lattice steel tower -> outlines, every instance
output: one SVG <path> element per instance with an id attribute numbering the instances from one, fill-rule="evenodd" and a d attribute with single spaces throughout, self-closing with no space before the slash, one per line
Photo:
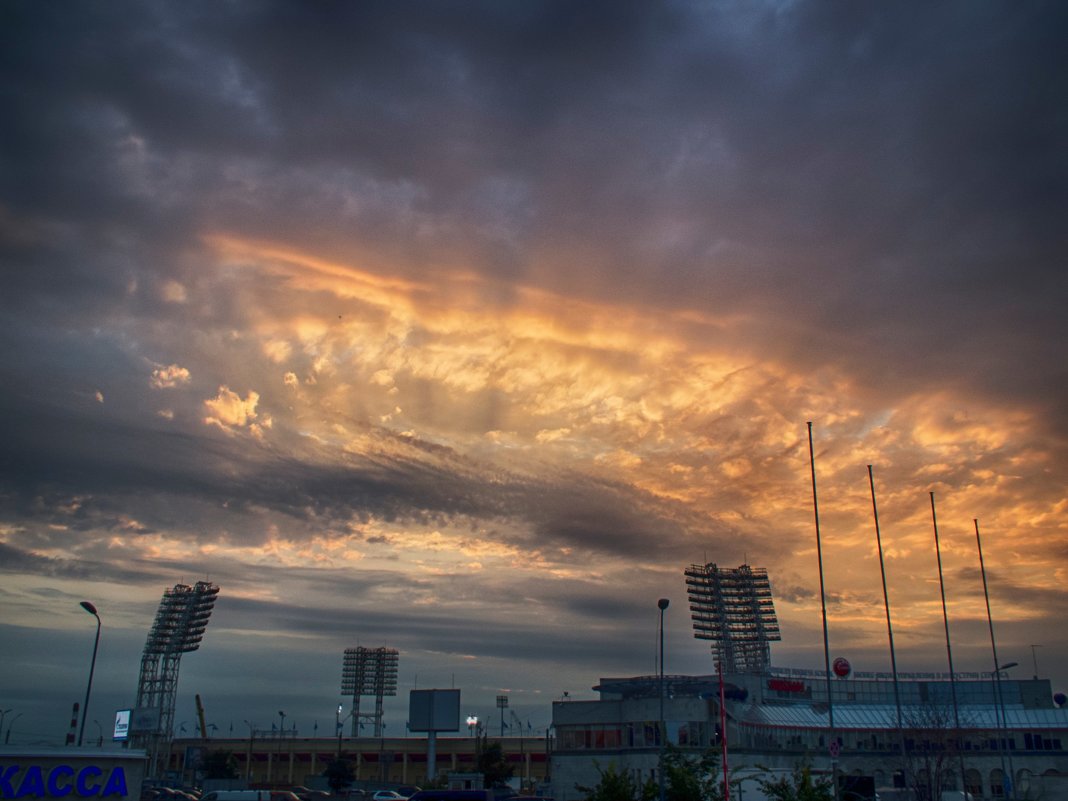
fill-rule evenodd
<path id="1" fill-rule="evenodd" d="M 725 673 L 763 673 L 770 663 L 770 641 L 782 640 L 774 608 L 767 570 L 743 565 L 735 569 L 722 569 L 712 562 L 704 565 L 692 565 L 685 572 L 695 639 L 712 640 L 711 648 L 715 659 Z"/>
<path id="2" fill-rule="evenodd" d="M 158 710 L 158 722 L 154 732 L 146 732 L 140 737 L 150 756 L 149 776 L 156 776 L 160 742 L 169 741 L 172 735 L 179 668 L 182 654 L 197 650 L 207 627 L 219 590 L 218 586 L 209 582 L 198 582 L 193 586 L 178 584 L 165 591 L 144 648 L 141 663 L 136 706 L 140 714 L 145 710 Z"/>
<path id="3" fill-rule="evenodd" d="M 374 737 L 381 737 L 384 711 L 383 700 L 385 696 L 396 696 L 399 656 L 396 649 L 356 647 L 345 650 L 344 655 L 341 693 L 353 697 L 352 716 L 352 737 L 358 737 L 360 717 L 374 720 Z M 364 695 L 376 697 L 375 713 L 359 713 L 360 699 Z"/>

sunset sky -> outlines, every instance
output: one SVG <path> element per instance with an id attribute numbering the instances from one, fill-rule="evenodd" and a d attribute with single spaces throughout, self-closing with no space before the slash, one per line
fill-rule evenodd
<path id="1" fill-rule="evenodd" d="M 993 668 L 973 521 L 979 519 L 1000 656 L 1068 691 L 1068 329 L 1065 219 L 1068 215 L 1067 6 L 1062 3 L 780 2 L 11 2 L 0 5 L 0 254 L 0 707 L 20 715 L 10 742 L 62 742 L 72 703 L 83 696 L 96 623 L 78 605 L 90 599 L 104 620 L 90 721 L 134 702 L 141 649 L 165 587 L 211 579 L 222 588 L 202 649 L 183 658 L 176 719 L 192 731 L 194 692 L 220 730 L 271 726 L 282 709 L 302 733 L 333 733 L 343 649 L 363 644 L 400 650 L 400 697 L 386 701 L 387 734 L 403 733 L 409 688 L 461 687 L 464 711 L 498 720 L 493 697 L 506 692 L 520 719 L 544 727 L 554 698 L 589 698 L 599 677 L 654 673 L 658 598 L 667 597 L 666 672 L 712 673 L 709 645 L 692 637 L 682 571 L 693 562 L 767 567 L 784 635 L 771 652 L 776 666 L 823 667 L 820 603 L 806 421 L 813 421 L 832 653 L 864 671 L 890 669 L 867 464 L 873 464 L 900 670 L 945 671 L 946 653 L 929 493 L 935 494 L 956 669 Z"/>

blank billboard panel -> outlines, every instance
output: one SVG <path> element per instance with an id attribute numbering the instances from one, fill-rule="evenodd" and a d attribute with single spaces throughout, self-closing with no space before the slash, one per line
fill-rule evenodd
<path id="1" fill-rule="evenodd" d="M 409 721 L 409 730 L 415 732 L 454 732 L 459 730 L 460 714 L 460 689 L 455 689 L 410 690 Z"/>

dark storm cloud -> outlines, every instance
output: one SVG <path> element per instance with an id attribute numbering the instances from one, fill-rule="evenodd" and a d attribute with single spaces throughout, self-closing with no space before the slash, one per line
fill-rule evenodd
<path id="1" fill-rule="evenodd" d="M 3 150 L 20 154 L 0 171 L 2 202 L 19 217 L 94 222 L 158 243 L 204 222 L 253 234 L 281 234 L 340 252 L 357 240 L 402 256 L 398 268 L 425 270 L 434 253 L 463 247 L 482 271 L 536 269 L 536 278 L 584 292 L 606 287 L 594 274 L 610 273 L 610 293 L 667 305 L 685 296 L 708 310 L 769 309 L 803 332 L 786 356 L 807 362 L 823 358 L 829 344 L 871 384 L 899 393 L 970 363 L 968 381 L 988 392 L 1017 397 L 1062 395 L 1065 285 L 1059 227 L 1068 170 L 1060 99 L 1068 85 L 1060 37 L 1068 12 L 1058 4 L 899 4 L 869 8 L 848 3 L 688 4 L 286 4 L 49 6 L 25 3 L 6 6 L 4 94 L 10 112 Z M 56 262 L 89 285 L 114 265 Z M 580 274 L 544 250 L 545 240 L 587 265 Z M 434 222 L 431 238 L 404 237 L 416 218 Z M 343 210 L 350 195 L 366 198 L 355 213 Z M 26 256 L 18 273 L 43 273 Z M 151 269 L 177 270 L 166 256 Z M 751 334 L 765 340 L 778 325 Z"/>

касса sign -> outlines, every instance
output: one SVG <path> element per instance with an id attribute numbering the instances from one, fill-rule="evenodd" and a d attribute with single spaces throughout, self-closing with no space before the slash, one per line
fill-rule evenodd
<path id="1" fill-rule="evenodd" d="M 0 754 L 0 799 L 104 799 L 112 801 L 139 801 L 144 770 L 144 754 L 136 751 L 107 752 L 67 749 L 52 752 L 14 753 L 6 750 Z"/>

